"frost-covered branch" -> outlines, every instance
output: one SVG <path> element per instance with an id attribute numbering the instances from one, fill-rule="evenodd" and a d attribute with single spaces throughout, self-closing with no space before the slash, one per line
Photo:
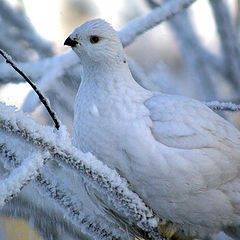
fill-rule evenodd
<path id="1" fill-rule="evenodd" d="M 69 221 L 75 224 L 76 226 L 81 228 L 81 232 L 91 236 L 95 239 L 123 239 L 126 237 L 123 231 L 119 230 L 121 229 L 114 228 L 108 223 L 106 219 L 104 219 L 104 224 L 99 222 L 96 220 L 89 219 L 89 216 L 79 207 L 79 203 L 81 203 L 81 199 L 76 199 L 79 202 L 73 201 L 73 194 L 68 194 L 65 190 L 63 185 L 61 185 L 55 181 L 51 181 L 45 174 L 39 174 L 36 179 L 37 184 L 52 198 L 60 205 L 63 211 L 65 216 L 67 217 Z"/>
<path id="2" fill-rule="evenodd" d="M 142 17 L 136 18 L 131 21 L 123 28 L 118 33 L 118 35 L 124 47 L 130 44 L 131 43 L 140 35 L 164 21 L 170 19 L 178 13 L 189 6 L 194 2 L 197 0 L 170 0 L 166 2 L 166 3 L 159 7 L 155 9 L 146 15 Z"/>
<path id="3" fill-rule="evenodd" d="M 180 43 L 180 47 L 187 70 L 190 74 L 190 76 L 195 86 L 196 95 L 198 99 L 206 100 L 215 99 L 217 98 L 216 91 L 209 66 L 210 66 L 204 55 L 204 52 L 196 35 L 189 19 L 187 12 L 181 14 L 170 20 L 170 24 L 172 28 L 177 36 L 176 38 Z"/>
<path id="4" fill-rule="evenodd" d="M 210 4 L 212 7 L 215 16 L 218 32 L 220 37 L 222 50 L 225 63 L 225 67 L 227 72 L 227 76 L 229 80 L 233 83 L 239 93 L 240 87 L 240 53 L 239 44 L 237 36 L 237 33 L 234 27 L 234 25 L 231 19 L 230 14 L 227 7 L 225 2 L 224 1 L 214 0 L 209 0 Z"/>
<path id="5" fill-rule="evenodd" d="M 0 156 L 1 156 L 0 160 L 2 160 L 3 165 L 5 169 L 7 169 L 12 168 L 8 166 L 10 165 L 15 167 L 19 167 L 20 163 L 21 162 L 17 160 L 16 157 L 15 153 L 13 153 L 8 147 L 7 149 L 6 143 L 2 141 L 0 143 Z"/>
<path id="6" fill-rule="evenodd" d="M 135 19 L 131 21 L 123 28 L 117 33 L 124 47 L 130 44 L 140 35 L 164 21 L 169 19 L 176 15 L 180 11 L 186 8 L 190 5 L 196 0 L 172 0 L 162 6 L 157 8 L 146 15 Z M 54 56 L 53 57 L 35 62 L 18 64 L 23 70 L 23 71 L 27 72 L 29 76 L 35 79 L 40 77 L 50 69 L 56 63 L 57 63 L 66 69 L 75 65 L 79 62 L 79 61 L 72 51 L 68 51 L 68 52 Z M 1 74 L 0 79 L 3 82 L 10 78 L 16 78 L 16 73 L 9 71 L 9 68 L 0 63 L 0 70 Z"/>
<path id="7" fill-rule="evenodd" d="M 103 194 L 106 198 L 104 200 L 108 207 L 115 211 L 126 219 L 127 219 L 130 225 L 137 225 L 138 227 L 152 235 L 160 237 L 156 228 L 159 220 L 153 213 L 151 209 L 147 207 L 137 194 L 131 191 L 125 179 L 121 178 L 116 171 L 109 168 L 89 153 L 84 154 L 82 152 L 70 145 L 69 140 L 58 138 L 60 137 L 53 133 L 52 128 L 45 126 L 41 126 L 25 116 L 22 112 L 16 112 L 11 108 L 1 104 L 0 107 L 0 128 L 5 131 L 22 138 L 44 151 L 48 151 L 52 156 L 63 164 L 75 170 L 79 174 L 88 180 L 88 184 L 91 184 L 93 188 Z"/>
<path id="8" fill-rule="evenodd" d="M 40 174 L 38 170 L 34 172 L 33 176 L 25 181 L 23 185 L 27 184 L 36 175 L 35 181 L 36 185 L 42 193 L 44 199 L 49 198 L 53 199 L 59 207 L 58 211 L 60 211 L 65 218 L 77 228 L 81 228 L 81 232 L 96 239 L 126 239 L 126 233 L 118 226 L 106 218 L 102 219 L 98 216 L 97 218 L 93 212 L 90 218 L 89 211 L 83 210 L 91 207 L 91 199 L 86 200 L 86 196 L 82 197 L 86 194 L 84 191 L 80 191 L 80 198 L 76 193 L 67 188 L 66 181 L 62 180 L 63 176 L 61 172 L 61 180 L 57 178 L 56 174 L 52 175 L 46 166 Z M 14 148 L 10 142 L 17 140 L 9 139 L 9 134 L 1 136 L 0 149 L 0 158 L 6 170 L 11 171 L 13 167 L 14 169 L 11 173 L 11 175 L 16 177 L 21 174 L 25 178 L 32 173 L 28 166 L 35 168 L 37 167 L 36 160 L 36 153 L 31 154 L 26 160 L 21 161 L 20 159 L 21 149 L 15 148 L 14 153 L 10 148 L 14 149 Z M 4 200 L 3 197 L 5 197 L 5 202 L 16 196 L 16 194 L 22 189 L 21 182 L 9 177 L 8 179 L 12 180 L 8 185 L 13 185 L 13 189 L 3 187 L 7 184 L 4 184 L 6 180 L 3 181 L 0 186 L 0 200 Z M 42 157 L 42 162 L 46 162 L 51 158 Z M 81 180 L 79 180 L 78 187 L 79 191 L 81 188 Z M 35 146 L 35 151 L 41 157 L 40 153 Z M 72 234 L 76 235 L 76 229 Z M 13 190 L 15 194 L 12 194 Z M 6 142 L 8 143 L 1 143 Z M 15 179 L 18 180 L 22 179 Z"/>
<path id="9" fill-rule="evenodd" d="M 33 153 L 29 154 L 29 157 L 22 162 L 22 165 L 17 168 L 14 169 L 7 178 L 0 181 L 0 208 L 8 201 L 17 195 L 25 185 L 29 183 L 38 173 L 44 164 L 45 162 L 43 157 L 41 154 L 36 152 L 37 153 Z"/>
<path id="10" fill-rule="evenodd" d="M 230 102 L 224 102 L 212 101 L 210 102 L 206 102 L 205 104 L 210 108 L 213 110 L 222 111 L 228 111 L 235 112 L 240 111 L 240 105 L 234 104 Z"/>

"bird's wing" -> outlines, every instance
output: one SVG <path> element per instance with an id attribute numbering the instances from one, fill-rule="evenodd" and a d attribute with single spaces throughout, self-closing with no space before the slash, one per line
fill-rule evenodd
<path id="1" fill-rule="evenodd" d="M 185 97 L 160 94 L 152 97 L 145 101 L 145 105 L 149 111 L 149 116 L 152 121 L 150 126 L 152 135 L 156 141 L 159 150 L 158 155 L 151 163 L 151 178 L 145 178 L 148 183 L 151 187 L 147 193 L 150 199 L 149 204 L 159 213 L 175 222 L 179 222 L 192 223 L 196 227 L 198 226 L 203 227 L 201 231 L 207 231 L 215 229 L 219 230 L 223 225 L 228 223 L 239 216 L 240 210 L 239 192 L 240 186 L 240 133 L 235 127 L 215 113 L 201 102 Z M 165 209 L 173 209 L 175 211 L 165 212 Z M 226 218 L 226 223 L 221 220 Z M 162 199 L 160 204 L 158 199 Z M 154 185 L 155 182 L 160 183 Z"/>
<path id="2" fill-rule="evenodd" d="M 175 96 L 160 94 L 152 97 L 145 102 L 145 106 L 149 109 L 152 122 L 152 133 L 155 139 L 161 143 L 169 147 L 181 149 L 191 149 L 214 148 L 221 148 L 225 146 L 233 147 L 234 144 L 240 146 L 240 133 L 235 127 L 218 115 L 201 102 L 182 96 Z"/>
<path id="3" fill-rule="evenodd" d="M 210 206 L 209 202 L 213 201 L 212 203 L 215 207 L 216 213 L 223 205 L 215 203 L 219 199 L 223 200 L 227 198 L 235 210 L 240 213 L 239 198 L 235 196 L 239 196 L 240 176 L 240 132 L 231 124 L 215 113 L 201 102 L 185 97 L 159 94 L 148 99 L 145 104 L 149 111 L 152 122 L 151 129 L 152 134 L 156 141 L 163 145 L 162 150 L 166 149 L 167 155 L 167 163 L 170 168 L 171 177 L 169 181 L 173 181 L 174 191 L 180 195 L 179 199 L 182 200 L 182 194 L 192 198 L 197 195 L 198 201 L 192 200 L 192 202 L 200 205 L 195 209 L 206 209 L 203 204 Z M 198 193 L 202 193 L 203 197 L 200 196 Z"/>

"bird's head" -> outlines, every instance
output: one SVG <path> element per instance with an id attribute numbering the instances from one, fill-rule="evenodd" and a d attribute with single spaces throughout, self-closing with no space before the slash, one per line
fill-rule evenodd
<path id="1" fill-rule="evenodd" d="M 101 19 L 96 19 L 87 22 L 82 25 L 74 30 L 65 41 L 64 44 L 72 47 L 73 51 L 80 57 L 82 64 L 91 62 L 92 63 L 99 63 L 103 62 L 108 63 L 116 63 L 124 60 L 124 53 L 122 45 L 118 37 L 117 36 L 116 31 L 112 28 L 110 24 L 105 21 Z"/>

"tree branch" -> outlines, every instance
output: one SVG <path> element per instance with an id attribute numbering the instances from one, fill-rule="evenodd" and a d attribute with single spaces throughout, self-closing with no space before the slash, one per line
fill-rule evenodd
<path id="1" fill-rule="evenodd" d="M 43 104 L 47 110 L 53 120 L 53 121 L 55 124 L 56 129 L 58 130 L 60 126 L 60 123 L 55 113 L 51 108 L 50 105 L 47 100 L 38 89 L 36 85 L 28 78 L 24 72 L 19 69 L 7 55 L 4 51 L 0 49 L 0 53 L 4 58 L 6 61 L 6 63 L 10 64 L 12 67 L 14 69 L 27 81 L 36 93 L 38 96 L 40 100 Z"/>
<path id="2" fill-rule="evenodd" d="M 9 149 L 12 144 L 1 143 L 9 139 L 7 134 L 5 138 L 1 138 L 0 147 L 0 156 L 3 155 L 2 161 L 6 170 L 10 170 L 14 169 L 11 173 L 15 179 L 7 184 L 12 186 L 4 188 L 6 180 L 3 181 L 0 186 L 0 203 L 5 203 L 11 199 L 28 183 L 36 176 L 35 181 L 36 185 L 42 193 L 45 199 L 49 197 L 54 200 L 63 216 L 67 217 L 67 220 L 78 228 L 80 227 L 82 233 L 92 236 L 95 239 L 119 239 L 125 239 L 125 234 L 123 229 L 119 228 L 120 227 L 104 217 L 100 218 L 100 216 L 96 217 L 93 212 L 91 218 L 88 211 L 84 210 L 92 207 L 90 198 L 85 201 L 84 195 L 88 195 L 81 188 L 81 180 L 79 180 L 79 187 L 78 187 L 81 198 L 75 193 L 70 190 L 62 179 L 64 177 L 61 171 L 61 178 L 60 182 L 56 174 L 53 175 L 46 167 L 40 174 L 36 166 L 36 154 L 34 153 L 30 155 L 27 160 L 19 161 L 19 154 L 21 154 L 21 150 L 17 149 L 13 152 Z M 18 177 L 15 172 L 19 172 L 23 177 L 27 178 L 27 181 L 15 181 L 16 177 Z M 32 174 L 33 170 L 29 169 L 29 164 L 37 170 Z M 44 157 L 42 161 L 47 162 L 50 158 Z M 37 154 L 41 157 L 40 151 L 36 148 Z M 29 175 L 34 177 L 28 178 L 26 177 Z M 53 210 L 53 214 L 55 214 Z"/>
<path id="3" fill-rule="evenodd" d="M 206 102 L 205 104 L 210 108 L 213 110 L 222 111 L 228 111 L 235 112 L 240 111 L 240 105 L 237 105 L 230 102 L 224 102 L 212 101 L 210 102 Z"/>
<path id="4" fill-rule="evenodd" d="M 40 169 L 41 169 L 45 162 L 45 161 L 42 155 L 36 152 L 35 153 L 31 153 L 28 158 L 23 161 L 21 166 L 18 167 L 13 170 L 12 171 L 8 177 L 0 182 L 0 208 L 4 206 L 5 203 L 17 195 L 25 185 L 29 183 L 38 173 Z"/>
<path id="5" fill-rule="evenodd" d="M 47 178 L 45 173 L 38 175 L 36 179 L 37 185 L 42 188 L 46 192 L 49 197 L 53 198 L 62 209 L 64 214 L 68 219 L 71 222 L 78 227 L 80 227 L 82 232 L 93 237 L 95 239 L 108 239 L 119 240 L 125 238 L 124 232 L 117 228 L 113 229 L 105 218 L 102 224 L 96 219 L 95 221 L 91 220 L 87 214 L 85 214 L 83 210 L 78 207 L 80 201 L 81 204 L 81 199 L 77 202 L 73 201 L 73 195 L 68 194 L 64 189 L 59 183 L 55 183 Z"/>
<path id="6" fill-rule="evenodd" d="M 157 8 L 152 11 L 146 15 L 142 17 L 136 18 L 131 21 L 123 28 L 118 32 L 118 35 L 124 47 L 125 47 L 130 44 L 140 35 L 164 21 L 171 19 L 174 16 L 184 9 L 190 6 L 192 3 L 196 1 L 197 0 L 169 0 L 168 2 Z"/>

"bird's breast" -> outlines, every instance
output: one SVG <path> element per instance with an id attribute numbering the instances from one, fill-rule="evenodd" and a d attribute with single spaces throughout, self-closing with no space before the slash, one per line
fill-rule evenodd
<path id="1" fill-rule="evenodd" d="M 111 167 L 115 168 L 118 167 L 118 162 L 125 158 L 124 153 L 122 153 L 122 146 L 123 136 L 127 134 L 129 127 L 135 119 L 139 118 L 138 114 L 133 103 L 132 105 L 129 100 L 124 98 L 119 99 L 116 97 L 109 96 L 100 98 L 96 96 L 77 96 L 82 98 L 80 100 L 76 99 L 73 130 L 73 144 L 85 152 L 90 152 L 100 159 L 105 162 Z"/>

